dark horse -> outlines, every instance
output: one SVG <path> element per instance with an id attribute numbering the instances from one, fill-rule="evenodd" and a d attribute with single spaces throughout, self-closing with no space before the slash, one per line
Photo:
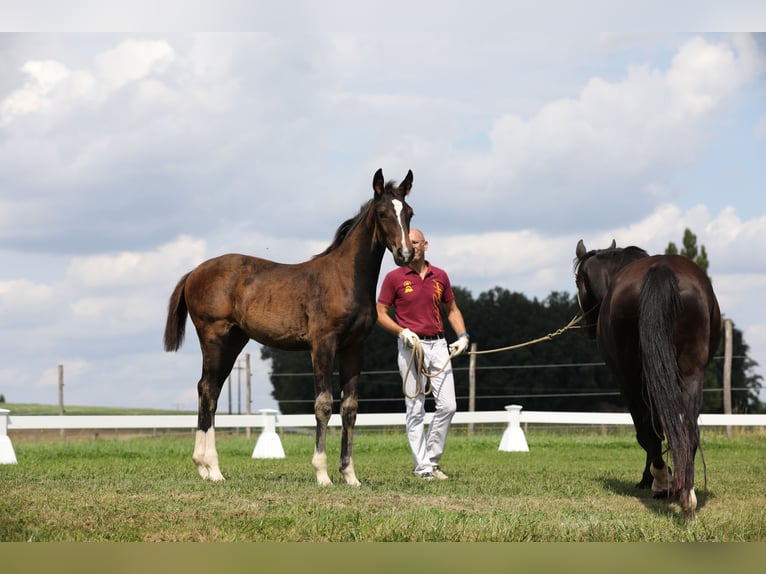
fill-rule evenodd
<path id="1" fill-rule="evenodd" d="M 677 497 L 686 515 L 694 516 L 697 502 L 694 490 L 694 460 L 699 443 L 698 417 L 701 409 L 704 371 L 717 348 L 721 332 L 721 318 L 718 303 L 708 276 L 689 258 L 677 255 L 649 255 L 642 249 L 635 247 L 617 248 L 614 241 L 609 249 L 587 251 L 581 239 L 576 246 L 575 273 L 580 307 L 585 314 L 590 336 L 596 339 L 605 361 L 619 381 L 635 426 L 637 440 L 646 452 L 646 463 L 638 488 L 651 487 L 656 497 L 668 496 Z M 662 442 L 666 437 L 675 468 L 674 477 L 663 460 Z"/>
<path id="2" fill-rule="evenodd" d="M 373 178 L 374 197 L 362 206 L 358 215 L 344 222 L 337 230 L 332 244 L 322 253 L 307 261 L 296 264 L 282 264 L 241 254 L 228 254 L 208 260 L 181 278 L 170 298 L 164 341 L 166 351 L 176 351 L 183 342 L 187 312 L 197 331 L 202 352 L 202 376 L 198 383 L 198 427 L 193 457 L 201 477 L 216 481 L 225 480 L 220 471 L 215 443 L 214 421 L 219 395 L 238 355 L 250 338 L 270 347 L 291 350 L 310 350 L 315 380 L 316 439 L 312 462 L 319 485 L 332 484 L 327 472 L 326 433 L 332 410 L 332 375 L 334 358 L 338 358 L 342 393 L 340 409 L 342 432 L 340 471 L 348 485 L 359 485 L 352 462 L 353 431 L 358 407 L 357 390 L 365 342 L 376 321 L 375 296 L 383 255 L 388 248 L 399 266 L 409 264 L 414 253 L 409 236 L 409 223 L 413 212 L 405 199 L 411 190 L 413 178 L 410 170 L 400 185 L 384 181 L 382 171 L 378 169 Z"/>

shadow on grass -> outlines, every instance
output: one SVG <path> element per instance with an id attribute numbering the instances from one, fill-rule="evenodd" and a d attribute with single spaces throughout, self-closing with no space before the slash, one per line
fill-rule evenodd
<path id="1" fill-rule="evenodd" d="M 677 499 L 655 498 L 649 488 L 638 488 L 635 482 L 622 480 L 611 477 L 601 477 L 599 480 L 605 490 L 616 494 L 635 498 L 654 514 L 665 516 L 673 516 L 676 521 L 684 522 L 686 518 L 677 503 Z M 707 489 L 696 487 L 695 492 L 697 499 L 697 514 L 704 508 L 708 500 L 716 496 Z"/>

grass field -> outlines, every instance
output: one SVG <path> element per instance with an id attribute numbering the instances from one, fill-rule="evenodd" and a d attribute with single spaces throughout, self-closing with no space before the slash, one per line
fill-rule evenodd
<path id="1" fill-rule="evenodd" d="M 282 434 L 286 459 L 251 459 L 255 436 L 249 440 L 242 434 L 219 432 L 218 447 L 226 483 L 210 483 L 199 478 L 190 459 L 194 438 L 188 433 L 120 440 L 14 441 L 18 465 L 0 465 L 0 541 L 364 541 L 483 542 L 560 541 L 766 541 L 766 495 L 762 486 L 766 470 L 766 437 L 752 432 L 729 438 L 712 430 L 702 433 L 707 472 L 707 491 L 699 454 L 697 458 L 698 518 L 692 522 L 685 520 L 676 504 L 654 500 L 647 491 L 633 489 L 643 467 L 642 452 L 627 429 L 604 435 L 589 431 L 552 432 L 541 428 L 527 429 L 528 453 L 498 452 L 502 428 L 485 428 L 471 436 L 457 426 L 451 434 L 443 466 L 451 477 L 448 481 L 421 482 L 410 475 L 411 459 L 403 431 L 357 430 L 354 466 L 363 485 L 356 489 L 341 483 L 337 470 L 330 474 L 336 485 L 318 488 L 310 465 L 312 434 Z M 329 438 L 329 455 L 335 469 L 340 439 L 336 430 Z"/>

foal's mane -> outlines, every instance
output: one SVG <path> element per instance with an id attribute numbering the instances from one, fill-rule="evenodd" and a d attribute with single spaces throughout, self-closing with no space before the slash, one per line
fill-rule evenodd
<path id="1" fill-rule="evenodd" d="M 312 259 L 326 255 L 338 249 L 354 228 L 369 215 L 374 199 L 370 199 L 361 206 L 359 213 L 355 216 L 346 220 L 337 228 L 332 242 L 324 251 L 314 256 Z M 384 193 L 395 195 L 398 185 L 392 180 L 386 183 L 384 189 Z"/>

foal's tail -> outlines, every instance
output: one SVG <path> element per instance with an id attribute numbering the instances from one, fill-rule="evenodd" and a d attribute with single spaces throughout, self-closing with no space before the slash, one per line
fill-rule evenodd
<path id="1" fill-rule="evenodd" d="M 166 351 L 177 351 L 181 346 L 183 342 L 185 334 L 186 322 L 188 311 L 184 295 L 184 288 L 189 272 L 180 279 L 170 298 L 168 308 L 168 315 L 164 335 L 164 347 Z"/>
<path id="2" fill-rule="evenodd" d="M 680 297 L 677 279 L 671 270 L 660 264 L 649 269 L 640 290 L 639 333 L 642 361 L 642 374 L 645 396 L 649 405 L 655 432 L 661 437 L 665 434 L 675 467 L 676 485 L 682 489 L 691 489 L 693 485 L 693 459 L 698 438 L 697 415 L 690 406 L 692 401 L 685 401 L 673 338 L 674 326 L 680 307 Z"/>

